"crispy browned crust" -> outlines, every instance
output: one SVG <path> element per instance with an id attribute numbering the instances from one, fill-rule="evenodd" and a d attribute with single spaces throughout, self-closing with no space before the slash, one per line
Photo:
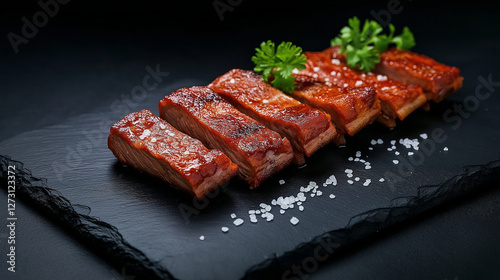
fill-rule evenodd
<path id="1" fill-rule="evenodd" d="M 420 86 L 426 95 L 428 100 L 432 100 L 435 102 L 439 102 L 455 92 L 462 87 L 463 77 L 460 76 L 460 72 L 458 68 L 445 65 L 437 62 L 429 57 L 408 51 L 393 48 L 381 54 L 380 61 L 375 68 L 375 72 L 386 75 L 391 78 L 404 83 L 413 84 Z"/>
<path id="2" fill-rule="evenodd" d="M 331 142 L 336 137 L 336 131 L 330 121 L 329 116 L 320 110 L 313 108 L 294 99 L 268 84 L 264 80 L 261 76 L 252 71 L 238 69 L 234 69 L 219 77 L 208 86 L 210 88 L 221 95 L 235 106 L 240 111 L 258 121 L 287 138 L 293 145 L 296 163 L 300 164 L 304 164 L 304 155 L 310 156 L 321 147 Z"/>
<path id="3" fill-rule="evenodd" d="M 118 159 L 121 162 L 160 178 L 178 188 L 195 195 L 200 199 L 226 181 L 237 174 L 238 168 L 229 158 L 217 150 L 209 150 L 198 140 L 192 138 L 177 130 L 165 121 L 154 115 L 149 110 L 143 110 L 126 116 L 111 127 L 108 139 L 108 147 Z"/>
<path id="4" fill-rule="evenodd" d="M 335 86 L 328 86 L 323 83 L 313 82 L 298 82 L 295 89 L 292 93 L 293 97 L 312 106 L 320 109 L 331 115 L 334 124 L 340 134 L 346 134 L 353 135 L 372 122 L 381 114 L 381 108 L 374 89 L 370 87 L 348 88 L 342 88 Z"/>
<path id="5" fill-rule="evenodd" d="M 224 152 L 234 162 L 239 166 L 240 177 L 248 182 L 251 188 L 255 188 L 267 178 L 287 166 L 292 161 L 293 155 L 290 143 L 286 138 L 282 139 L 279 134 L 267 128 L 262 124 L 240 112 L 218 94 L 206 87 L 193 87 L 181 89 L 164 98 L 159 105 L 160 116 L 171 123 L 176 128 L 195 138 L 199 139 L 208 147 L 216 148 Z"/>
<path id="6" fill-rule="evenodd" d="M 352 88 L 363 86 L 373 87 L 376 93 L 382 107 L 382 113 L 385 119 L 394 118 L 398 118 L 402 120 L 415 110 L 424 104 L 427 100 L 420 86 L 406 84 L 391 79 L 384 76 L 371 73 L 366 74 L 351 68 L 345 63 L 345 54 L 338 54 L 338 47 L 331 47 L 322 52 L 304 52 L 307 57 L 306 69 L 299 72 L 295 75 L 298 81 L 308 80 L 312 80 L 330 85 L 334 85 L 339 87 Z M 390 123 L 385 121 L 383 124 Z"/>

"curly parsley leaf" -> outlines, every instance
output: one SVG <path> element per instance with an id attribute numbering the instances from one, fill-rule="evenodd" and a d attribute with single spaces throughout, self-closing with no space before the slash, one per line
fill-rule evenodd
<path id="1" fill-rule="evenodd" d="M 274 87 L 279 89 L 286 93 L 289 93 L 293 91 L 295 84 L 295 79 L 292 75 L 292 71 L 296 68 L 299 70 L 305 69 L 305 64 L 307 60 L 300 47 L 294 45 L 290 42 L 281 42 L 276 49 L 274 42 L 268 40 L 267 42 L 263 42 L 260 44 L 260 48 L 256 48 L 256 53 L 252 58 L 252 60 L 255 64 L 254 71 L 260 74 L 267 83 L 271 75 L 271 73 L 274 78 L 271 83 Z"/>
<path id="2" fill-rule="evenodd" d="M 361 21 L 356 17 L 348 19 L 348 26 L 343 27 L 338 36 L 331 40 L 331 46 L 340 46 L 339 53 L 346 53 L 347 64 L 351 67 L 367 72 L 371 71 L 380 60 L 380 54 L 386 50 L 392 42 L 398 48 L 408 50 L 415 46 L 414 38 L 409 28 L 405 26 L 401 34 L 394 38 L 395 27 L 391 24 L 389 25 L 390 35 L 381 34 L 383 27 L 375 21 L 371 20 L 366 20 L 361 29 Z"/>

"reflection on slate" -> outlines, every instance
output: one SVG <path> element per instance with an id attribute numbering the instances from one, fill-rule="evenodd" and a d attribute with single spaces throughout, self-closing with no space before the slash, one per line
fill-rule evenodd
<path id="1" fill-rule="evenodd" d="M 102 254 L 108 258 L 110 262 L 120 269 L 125 266 L 130 275 L 139 275 L 147 279 L 174 279 L 169 272 L 162 267 L 152 262 L 141 252 L 126 242 L 114 226 L 87 215 L 81 214 L 76 211 L 75 207 L 83 207 L 78 205 L 73 205 L 57 191 L 48 187 L 45 179 L 34 177 L 30 171 L 24 168 L 24 166 L 21 162 L 13 160 L 7 156 L 0 155 L 0 161 L 1 181 L 7 190 L 7 171 L 9 166 L 15 166 L 16 180 L 16 196 L 22 198 L 23 201 L 33 206 L 38 210 L 69 231 L 92 249 Z"/>
<path id="2" fill-rule="evenodd" d="M 5 183 L 5 166 L 15 163 L 18 167 L 18 196 L 50 217 L 76 237 L 108 259 L 120 270 L 125 266 L 127 275 L 136 275 L 144 278 L 215 279 L 258 279 L 262 276 L 275 277 L 313 254 L 319 243 L 329 242 L 344 247 L 379 230 L 416 215 L 430 208 L 477 188 L 491 173 L 500 171 L 500 149 L 498 145 L 500 116 L 495 110 L 500 98 L 494 95 L 456 129 L 443 120 L 443 113 L 462 101 L 475 87 L 471 85 L 427 112 L 420 110 L 409 117 L 394 130 L 388 131 L 376 125 L 369 126 L 354 137 L 347 139 L 347 147 L 327 146 L 308 160 L 307 166 L 301 169 L 291 166 L 268 180 L 257 190 L 251 190 L 240 180 L 234 179 L 214 198 L 187 219 L 179 210 L 180 204 L 194 207 L 191 198 L 156 179 L 119 164 L 105 144 L 109 126 L 101 128 L 101 123 L 111 123 L 122 117 L 106 108 L 63 121 L 58 125 L 24 133 L 0 143 L 0 153 L 22 162 L 33 172 L 33 176 L 21 164 L 1 156 L 2 187 Z M 261 219 L 257 224 L 248 222 L 248 211 L 281 196 L 297 195 L 300 188 L 313 181 L 321 185 L 333 173 L 339 182 L 337 186 L 320 187 L 324 196 L 312 198 L 308 192 L 303 213 L 295 207 L 282 214 L 273 209 L 274 219 L 271 223 Z M 433 151 L 407 174 L 398 173 L 404 162 L 411 159 L 403 146 L 400 157 L 386 150 L 391 140 L 418 138 L 421 133 L 428 133 L 431 139 L 433 131 L 444 131 L 446 141 L 433 143 Z M 207 83 L 191 80 L 169 85 L 165 90 L 151 92 L 138 108 L 156 109 L 157 103 L 165 94 L 183 86 Z M 346 160 L 358 152 L 371 163 L 372 169 L 366 171 L 363 164 Z M 349 168 L 363 180 L 349 185 L 344 171 Z M 388 171 L 399 175 L 399 180 L 379 182 L 379 178 L 386 177 Z M 230 217 L 231 212 L 245 220 L 244 224 L 236 227 Z M 370 146 L 371 139 L 384 139 L 384 145 Z M 289 222 L 293 215 L 301 221 L 295 227 Z M 373 182 L 368 186 L 363 186 L 363 181 L 369 177 Z M 229 227 L 229 232 L 223 233 L 220 227 Z M 392 162 L 397 158 L 402 162 L 397 165 Z M 328 194 L 336 194 L 336 199 L 330 199 Z M 278 183 L 283 178 L 286 184 Z M 44 177 L 46 181 L 34 177 Z"/>

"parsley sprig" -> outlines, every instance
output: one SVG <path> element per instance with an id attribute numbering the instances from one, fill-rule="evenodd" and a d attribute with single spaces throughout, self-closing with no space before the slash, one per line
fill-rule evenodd
<path id="1" fill-rule="evenodd" d="M 263 42 L 260 44 L 260 48 L 256 48 L 256 54 L 251 58 L 255 65 L 254 71 L 260 74 L 267 83 L 272 73 L 274 77 L 271 83 L 274 87 L 279 89 L 286 93 L 291 93 L 295 86 L 295 79 L 292 75 L 292 71 L 296 68 L 299 70 L 305 69 L 306 57 L 302 52 L 302 48 L 294 45 L 290 42 L 281 42 L 276 49 L 274 42 L 268 40 L 267 42 Z"/>
<path id="2" fill-rule="evenodd" d="M 331 46 L 340 46 L 339 53 L 346 53 L 347 64 L 352 68 L 356 68 L 368 72 L 374 68 L 376 63 L 380 62 L 380 54 L 386 50 L 391 43 L 395 44 L 398 49 L 410 50 L 415 44 L 414 35 L 406 25 L 401 34 L 394 37 L 395 27 L 391 24 L 389 25 L 390 35 L 381 34 L 383 27 L 375 21 L 371 20 L 365 20 L 362 30 L 360 20 L 356 17 L 348 19 L 348 25 L 342 28 L 339 35 L 331 41 Z"/>

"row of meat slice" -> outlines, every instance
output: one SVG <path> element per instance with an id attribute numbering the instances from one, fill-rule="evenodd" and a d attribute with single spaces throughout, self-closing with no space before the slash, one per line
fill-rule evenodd
<path id="1" fill-rule="evenodd" d="M 237 173 L 254 188 L 270 176 L 293 162 L 300 165 L 318 149 L 332 141 L 338 144 L 344 142 L 344 134 L 353 135 L 376 119 L 388 127 L 394 127 L 396 118 L 403 119 L 413 111 L 431 100 L 438 102 L 461 87 L 462 79 L 459 75 L 458 69 L 440 64 L 429 58 L 409 52 L 398 53 L 390 49 L 375 70 L 397 79 L 371 73 L 365 74 L 350 68 L 346 65 L 345 56 L 338 54 L 338 48 L 334 47 L 321 52 L 305 53 L 308 59 L 305 71 L 294 71 L 297 84 L 296 89 L 288 96 L 273 87 L 252 71 L 234 69 L 218 78 L 206 87 L 195 87 L 181 89 L 166 97 L 159 103 L 160 119 L 147 110 L 130 114 L 112 127 L 108 145 L 120 161 L 158 177 L 181 189 L 196 195 L 199 199 Z M 145 122 L 152 127 L 168 127 L 167 132 L 146 128 Z M 199 159 L 191 155 L 191 151 L 200 155 Z M 192 151 L 186 145 L 194 145 Z M 202 156 L 205 160 L 205 165 L 201 164 Z M 182 162 L 192 162 L 183 166 Z"/>

